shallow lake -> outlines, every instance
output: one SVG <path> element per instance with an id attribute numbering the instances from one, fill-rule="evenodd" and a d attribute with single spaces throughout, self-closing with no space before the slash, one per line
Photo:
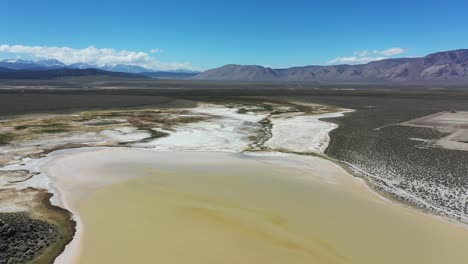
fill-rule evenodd
<path id="1" fill-rule="evenodd" d="M 119 177 L 123 180 L 92 190 L 75 204 L 84 226 L 80 263 L 92 264 L 113 263 L 217 264 L 222 263 L 354 263 L 359 264 L 392 263 L 465 263 L 468 258 L 468 229 L 451 223 L 386 202 L 371 191 L 359 180 L 349 175 L 333 163 L 318 158 L 286 156 L 274 157 L 256 157 L 219 153 L 163 153 L 153 152 L 137 153 L 138 159 L 132 159 L 132 150 L 127 150 L 117 155 L 125 156 L 128 163 L 122 164 L 121 159 L 106 155 L 106 162 L 96 162 L 99 152 L 87 154 L 87 159 L 95 162 L 86 169 L 95 171 L 97 177 Z M 73 159 L 67 159 L 68 164 L 73 163 Z"/>

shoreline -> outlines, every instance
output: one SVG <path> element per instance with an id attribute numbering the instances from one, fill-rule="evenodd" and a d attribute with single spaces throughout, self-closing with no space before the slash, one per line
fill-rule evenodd
<path id="1" fill-rule="evenodd" d="M 267 153 L 275 155 L 296 155 L 300 157 L 315 157 L 326 160 L 331 162 L 342 169 L 349 176 L 359 181 L 372 193 L 383 202 L 399 207 L 409 210 L 414 213 L 415 213 L 441 221 L 458 226 L 463 228 L 468 229 L 468 224 L 453 218 L 436 213 L 428 209 L 423 208 L 392 196 L 384 191 L 380 191 L 374 187 L 374 185 L 367 180 L 367 178 L 354 173 L 352 168 L 349 165 L 342 161 L 334 159 L 324 154 L 304 154 L 289 152 L 279 152 L 246 152 L 247 155 L 268 157 Z"/>
<path id="2" fill-rule="evenodd" d="M 434 218 L 435 219 L 467 229 L 468 229 L 468 224 L 464 222 L 436 213 L 428 209 L 423 208 L 401 199 L 394 197 L 390 194 L 383 191 L 378 191 L 372 183 L 370 183 L 368 179 L 364 177 L 347 171 L 352 171 L 352 168 L 347 164 L 341 161 L 330 158 L 330 160 L 347 172 L 351 176 L 362 181 L 363 183 L 368 189 L 371 192 L 380 199 L 385 202 L 393 205 L 398 206 L 411 211 L 411 212 Z"/>
<path id="3" fill-rule="evenodd" d="M 81 252 L 81 248 L 82 238 L 84 234 L 84 224 L 75 208 L 69 204 L 63 192 L 56 186 L 54 186 L 54 177 L 47 174 L 47 166 L 51 166 L 54 161 L 53 159 L 47 161 L 40 166 L 40 170 L 45 174 L 51 179 L 49 186 L 54 192 L 53 196 L 56 196 L 55 202 L 57 203 L 56 206 L 63 208 L 71 212 L 72 219 L 75 223 L 75 233 L 72 239 L 65 247 L 60 255 L 54 260 L 54 264 L 69 264 L 75 262 L 79 259 L 79 252 Z M 68 150 L 59 150 L 62 152 L 66 152 Z M 76 151 L 76 149 L 69 149 L 72 151 Z M 66 155 L 66 153 L 62 153 L 60 154 Z M 57 157 L 55 152 L 55 158 Z"/>

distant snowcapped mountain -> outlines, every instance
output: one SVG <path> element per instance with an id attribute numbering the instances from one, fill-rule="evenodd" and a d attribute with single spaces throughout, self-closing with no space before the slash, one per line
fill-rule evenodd
<path id="1" fill-rule="evenodd" d="M 77 69 L 96 69 L 113 72 L 117 72 L 137 74 L 159 72 L 154 70 L 135 65 L 117 64 L 109 64 L 101 66 L 80 62 L 67 65 L 60 61 L 55 59 L 47 59 L 34 61 L 30 60 L 16 59 L 6 59 L 0 61 L 0 68 L 5 68 L 19 70 L 39 70 L 64 68 Z M 180 69 L 172 71 L 167 71 L 165 72 L 184 73 L 199 73 L 189 70 Z"/>
<path id="2" fill-rule="evenodd" d="M 88 69 L 92 68 L 97 69 L 114 72 L 133 73 L 149 72 L 153 72 L 153 70 L 133 65 L 127 65 L 121 64 L 111 65 L 111 64 L 100 66 L 80 62 L 67 65 L 60 61 L 55 59 L 47 59 L 34 61 L 30 60 L 14 59 L 7 59 L 0 61 L 0 67 L 19 70 L 30 69 L 50 69 L 61 68 L 84 69 Z"/>
<path id="3" fill-rule="evenodd" d="M 71 68 L 80 69 L 94 68 L 103 70 L 108 71 L 117 72 L 132 73 L 153 72 L 153 70 L 138 66 L 134 65 L 116 64 L 108 64 L 101 66 L 94 65 L 85 63 L 73 63 L 75 64 L 71 64 L 67 67 Z"/>
<path id="4" fill-rule="evenodd" d="M 68 66 L 69 68 L 80 69 L 97 68 L 98 68 L 97 66 L 85 63 L 79 62 L 80 63 L 75 63 L 71 64 Z"/>
<path id="5" fill-rule="evenodd" d="M 0 62 L 0 67 L 18 70 L 33 69 L 48 69 L 63 68 L 67 66 L 63 63 L 59 61 L 54 59 L 40 60 L 36 61 L 19 59 L 6 59 L 1 61 Z"/>
<path id="6" fill-rule="evenodd" d="M 33 61 L 28 60 L 16 59 L 8 59 L 0 61 L 0 67 L 5 68 L 13 69 L 17 70 L 28 69 L 38 69 L 43 68 L 38 64 L 37 64 Z"/>
<path id="7" fill-rule="evenodd" d="M 3 60 L 2 62 L 9 63 L 17 63 L 30 64 L 35 62 L 30 60 L 16 59 L 5 59 L 7 60 Z"/>
<path id="8" fill-rule="evenodd" d="M 66 67 L 66 65 L 60 61 L 55 59 L 48 59 L 44 60 L 39 60 L 35 62 L 35 63 L 48 68 L 59 68 Z"/>
<path id="9" fill-rule="evenodd" d="M 117 65 L 106 65 L 99 67 L 99 69 L 116 72 L 135 73 L 148 72 L 152 72 L 153 70 L 145 68 L 139 66 L 131 65 L 119 64 L 115 64 Z"/>

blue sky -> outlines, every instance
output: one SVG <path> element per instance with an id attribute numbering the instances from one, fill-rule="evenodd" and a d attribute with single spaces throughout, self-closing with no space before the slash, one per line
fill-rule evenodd
<path id="1" fill-rule="evenodd" d="M 207 69 L 230 63 L 263 65 L 277 68 L 303 65 L 335 63 L 354 63 L 395 56 L 421 56 L 433 52 L 468 47 L 468 19 L 465 13 L 468 8 L 468 1 L 398 1 L 271 1 L 177 1 L 59 0 L 0 0 L 0 45 L 0 58 L 14 57 L 37 58 L 48 56 L 67 59 L 71 62 L 79 59 L 95 63 L 114 62 L 111 56 L 117 56 L 116 62 L 130 62 L 155 68 L 167 69 L 181 67 Z M 400 48 L 399 52 L 384 52 L 390 48 Z M 98 60 L 89 56 L 102 56 Z"/>

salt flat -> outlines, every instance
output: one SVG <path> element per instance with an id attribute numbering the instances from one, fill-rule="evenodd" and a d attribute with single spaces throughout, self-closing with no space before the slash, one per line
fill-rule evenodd
<path id="1" fill-rule="evenodd" d="M 328 133 L 337 127 L 337 125 L 329 122 L 321 121 L 322 118 L 329 118 L 342 116 L 344 112 L 336 112 L 334 113 L 329 113 L 313 115 L 305 115 L 300 113 L 284 114 L 270 119 L 273 127 L 272 132 L 272 137 L 264 143 L 264 144 L 272 149 L 295 152 L 310 153 L 323 153 L 328 145 L 329 139 Z"/>
<path id="2" fill-rule="evenodd" d="M 445 111 L 422 117 L 405 122 L 401 125 L 421 127 L 436 129 L 442 132 L 448 133 L 448 135 L 437 140 L 427 142 L 429 146 L 434 146 L 449 149 L 468 151 L 468 111 Z"/>

